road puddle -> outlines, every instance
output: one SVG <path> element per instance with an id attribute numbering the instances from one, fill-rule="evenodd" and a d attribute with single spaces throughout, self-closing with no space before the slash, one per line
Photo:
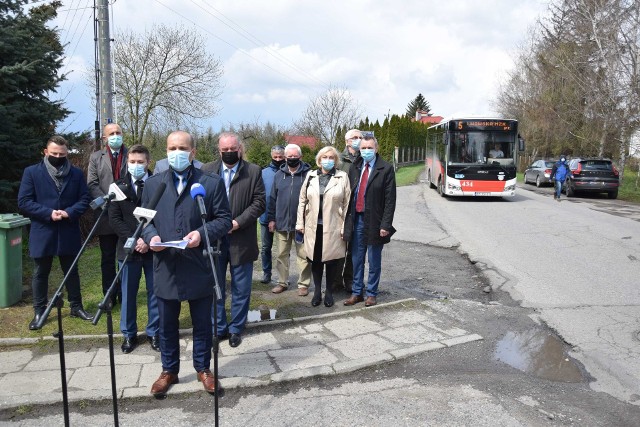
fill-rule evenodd
<path id="1" fill-rule="evenodd" d="M 277 310 L 266 307 L 261 306 L 256 310 L 250 310 L 248 313 L 247 322 L 258 322 L 263 321 L 272 320 L 276 319 Z"/>
<path id="2" fill-rule="evenodd" d="M 554 335 L 538 329 L 533 329 L 523 332 L 509 332 L 498 342 L 494 355 L 496 359 L 524 372 L 532 374 L 540 378 L 562 382 L 580 382 L 584 379 L 581 371 L 571 358 L 566 354 L 564 343 Z"/>

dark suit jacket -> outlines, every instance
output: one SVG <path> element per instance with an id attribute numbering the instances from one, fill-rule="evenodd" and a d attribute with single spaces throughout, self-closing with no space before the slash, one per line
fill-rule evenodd
<path id="1" fill-rule="evenodd" d="M 150 200 L 155 194 L 161 182 L 166 182 L 167 186 L 156 208 L 157 212 L 152 222 L 143 229 L 142 237 L 147 244 L 156 235 L 164 241 L 182 240 L 189 232 L 196 230 L 200 232 L 202 243 L 198 248 L 187 248 L 183 250 L 170 248 L 154 253 L 154 291 L 157 296 L 164 299 L 181 300 L 199 299 L 213 294 L 214 281 L 208 257 L 202 255 L 206 240 L 197 202 L 190 197 L 190 187 L 198 181 L 205 189 L 204 201 L 207 211 L 206 228 L 213 246 L 218 239 L 225 238 L 232 226 L 229 206 L 223 181 L 219 176 L 206 174 L 193 167 L 185 189 L 178 197 L 172 171 L 166 171 L 152 176 L 146 181 L 142 199 L 142 206 L 147 207 Z"/>
<path id="2" fill-rule="evenodd" d="M 18 199 L 18 204 L 20 212 L 31 219 L 31 225 L 29 242 L 30 256 L 34 258 L 49 256 L 76 255 L 81 247 L 81 236 L 79 222 L 81 215 L 88 209 L 90 200 L 84 176 L 81 170 L 72 166 L 70 172 L 64 180 L 60 194 L 43 161 L 35 165 L 27 167 L 24 171 L 19 190 Z M 52 210 L 65 210 L 70 218 L 54 222 L 51 217 Z"/>
<path id="3" fill-rule="evenodd" d="M 238 222 L 240 228 L 232 233 L 227 241 L 231 265 L 239 265 L 257 260 L 259 253 L 257 241 L 257 220 L 266 209 L 266 197 L 264 184 L 262 180 L 262 170 L 258 165 L 247 162 L 241 159 L 236 172 L 230 184 L 229 196 L 232 218 Z M 222 161 L 218 160 L 204 165 L 202 171 L 219 175 L 221 170 Z"/>
<path id="4" fill-rule="evenodd" d="M 118 236 L 117 253 L 118 260 L 122 261 L 126 257 L 126 253 L 123 247 L 127 239 L 133 235 L 138 225 L 138 221 L 135 217 L 133 213 L 136 207 L 141 206 L 142 200 L 139 200 L 133 188 L 130 174 L 129 173 L 122 179 L 115 182 L 123 191 L 128 199 L 121 201 L 113 201 L 108 211 L 110 226 Z M 134 251 L 129 258 L 130 260 L 135 259 L 147 258 L 152 258 L 152 250 L 144 254 Z"/>
<path id="5" fill-rule="evenodd" d="M 396 205 L 396 190 L 395 173 L 392 165 L 385 161 L 377 154 L 374 168 L 370 172 L 365 193 L 364 223 L 365 227 L 365 244 L 370 245 L 375 245 L 389 243 L 391 237 L 396 231 L 392 224 Z M 345 224 L 344 240 L 350 241 L 353 230 L 353 215 L 355 215 L 355 207 L 358 187 L 364 160 L 359 156 L 349 169 L 349 177 L 351 185 L 352 199 L 349 205 L 348 214 Z M 380 237 L 380 229 L 385 229 L 391 233 L 384 238 Z"/>
<path id="6" fill-rule="evenodd" d="M 110 158 L 106 148 L 102 148 L 104 149 L 93 152 L 90 157 L 88 168 L 87 182 L 91 198 L 94 199 L 106 195 L 110 184 L 114 182 Z M 96 230 L 96 235 L 114 234 L 114 230 L 110 227 L 109 220 L 109 216 L 107 211 L 100 221 Z M 127 150 L 124 144 L 121 148 L 121 155 L 123 156 L 121 164 L 120 177 L 124 177 L 127 172 Z M 95 221 L 100 212 L 96 211 L 94 218 Z"/>

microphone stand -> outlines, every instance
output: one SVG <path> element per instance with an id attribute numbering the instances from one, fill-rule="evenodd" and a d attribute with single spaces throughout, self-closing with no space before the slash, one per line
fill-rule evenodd
<path id="1" fill-rule="evenodd" d="M 98 309 L 92 322 L 95 326 L 101 317 L 103 310 L 107 314 L 107 328 L 110 368 L 114 422 L 115 427 L 119 426 L 118 414 L 117 391 L 115 369 L 115 362 L 113 334 L 112 308 L 113 308 L 111 296 L 116 290 L 118 279 L 122 276 L 123 268 L 119 268 L 115 278 L 105 294 L 103 299 L 98 305 Z M 125 242 L 124 248 L 127 254 L 122 262 L 122 267 L 125 266 L 130 256 L 134 251 L 135 245 L 143 227 L 147 220 L 143 218 L 139 223 L 132 237 Z"/>
<path id="2" fill-rule="evenodd" d="M 69 416 L 69 408 L 67 387 L 66 374 L 66 363 L 64 351 L 64 335 L 62 325 L 62 318 L 61 309 L 63 305 L 62 291 L 68 279 L 74 268 L 76 268 L 81 255 L 92 238 L 102 217 L 105 213 L 110 201 L 106 198 L 105 203 L 101 206 L 102 210 L 95 223 L 86 238 L 84 242 L 58 288 L 49 302 L 46 308 L 36 325 L 37 329 L 41 329 L 55 304 L 57 311 L 57 317 L 58 329 L 52 336 L 58 339 L 59 354 L 60 358 L 61 380 L 61 384 L 63 400 L 63 409 L 65 426 L 68 427 L 70 425 Z"/>
<path id="3" fill-rule="evenodd" d="M 220 250 L 220 243 L 218 240 L 216 249 L 212 248 L 206 225 L 206 213 L 202 213 L 201 217 L 204 230 L 206 246 L 205 252 L 209 259 L 214 279 L 214 292 L 215 296 L 213 306 L 213 332 L 213 350 L 214 372 L 215 383 L 214 404 L 214 414 L 215 426 L 218 427 L 219 423 L 219 393 L 220 391 L 218 375 L 218 362 L 219 344 L 217 328 L 217 317 L 218 311 L 217 306 L 217 302 L 222 299 L 219 283 L 216 265 L 214 261 L 214 255 L 218 260 L 221 253 Z"/>

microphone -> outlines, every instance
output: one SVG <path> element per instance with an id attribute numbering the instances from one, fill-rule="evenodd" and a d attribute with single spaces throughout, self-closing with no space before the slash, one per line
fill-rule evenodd
<path id="1" fill-rule="evenodd" d="M 206 218 L 207 214 L 206 211 L 206 207 L 204 201 L 204 197 L 206 194 L 204 187 L 199 183 L 194 183 L 191 187 L 190 194 L 193 199 L 197 201 L 200 214 L 201 218 Z"/>
<path id="2" fill-rule="evenodd" d="M 94 210 L 102 208 L 110 201 L 115 199 L 115 201 L 121 201 L 126 199 L 126 196 L 120 186 L 116 185 L 116 183 L 112 183 L 109 187 L 109 193 L 103 196 L 97 198 L 90 202 L 90 207 Z"/>
<path id="3" fill-rule="evenodd" d="M 141 233 L 144 226 L 154 218 L 156 213 L 155 209 L 165 191 L 167 185 L 165 182 L 161 182 L 149 203 L 147 208 L 136 207 L 133 213 L 136 218 L 138 219 L 139 223 L 132 237 L 127 239 L 124 245 L 124 249 L 129 253 L 133 252 L 136 242 L 140 236 Z"/>

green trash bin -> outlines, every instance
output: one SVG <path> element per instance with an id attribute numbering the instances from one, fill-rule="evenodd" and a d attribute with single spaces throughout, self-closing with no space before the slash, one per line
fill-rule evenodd
<path id="1" fill-rule="evenodd" d="M 29 219 L 17 214 L 0 214 L 0 308 L 8 307 L 20 301 L 22 297 L 22 242 L 23 226 L 31 224 Z"/>

